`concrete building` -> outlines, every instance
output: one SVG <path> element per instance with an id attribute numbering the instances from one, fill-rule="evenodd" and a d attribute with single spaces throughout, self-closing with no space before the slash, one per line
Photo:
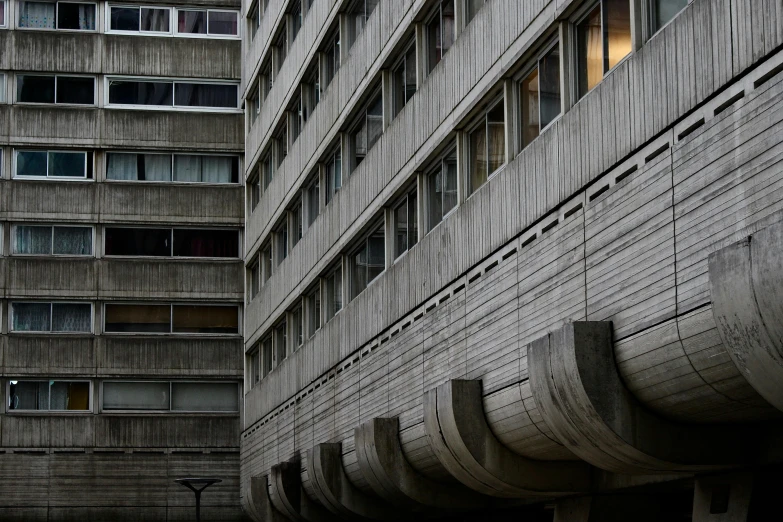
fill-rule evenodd
<path id="1" fill-rule="evenodd" d="M 241 454 L 241 504 L 255 521 L 400 520 L 443 517 L 450 520 L 665 521 L 774 520 L 783 459 L 783 307 L 783 168 L 780 161 L 783 144 L 783 3 L 777 0 L 255 0 L 242 5 L 247 27 L 241 82 L 246 114 L 245 388 Z"/>
<path id="2" fill-rule="evenodd" d="M 156 521 L 193 520 L 193 494 L 174 482 L 174 478 L 209 475 L 224 479 L 203 495 L 203 520 L 245 520 L 239 501 L 239 436 L 241 431 L 243 258 L 243 119 L 239 88 L 241 73 L 241 18 L 239 0 L 89 2 L 0 0 L 0 402 L 0 521 Z"/>

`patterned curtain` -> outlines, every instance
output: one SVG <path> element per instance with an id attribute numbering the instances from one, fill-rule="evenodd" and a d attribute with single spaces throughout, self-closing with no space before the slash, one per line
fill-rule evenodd
<path id="1" fill-rule="evenodd" d="M 22 3 L 19 20 L 19 27 L 27 28 L 50 29 L 55 29 L 55 3 L 33 2 L 27 1 Z"/>

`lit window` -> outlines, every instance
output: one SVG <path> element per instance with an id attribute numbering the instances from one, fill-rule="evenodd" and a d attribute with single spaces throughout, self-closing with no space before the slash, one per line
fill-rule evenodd
<path id="1" fill-rule="evenodd" d="M 209 183 L 219 184 L 238 183 L 239 173 L 239 158 L 235 156 L 164 154 L 156 153 L 140 153 L 108 152 L 107 157 L 107 165 L 106 178 L 111 180 L 134 181 Z"/>
<path id="2" fill-rule="evenodd" d="M 13 235 L 13 253 L 17 255 L 52 255 L 75 256 L 93 256 L 93 228 L 82 226 L 67 226 L 15 225 Z"/>
<path id="3" fill-rule="evenodd" d="M 239 334 L 239 308 L 235 305 L 139 304 L 106 304 L 104 312 L 104 331 L 108 333 L 174 333 L 195 334 Z"/>
<path id="4" fill-rule="evenodd" d="M 171 9 L 167 7 L 112 6 L 110 6 L 110 10 L 109 31 L 137 33 L 171 33 L 170 19 L 171 15 Z"/>
<path id="5" fill-rule="evenodd" d="M 23 103 L 67 104 L 94 105 L 95 101 L 95 79 L 91 77 L 28 75 L 16 75 L 17 83 L 16 102 Z"/>
<path id="6" fill-rule="evenodd" d="M 96 27 L 96 4 L 92 3 L 24 1 L 19 2 L 19 28 L 94 31 Z"/>
<path id="7" fill-rule="evenodd" d="M 418 222 L 417 199 L 416 189 L 414 189 L 403 197 L 394 208 L 393 212 L 395 237 L 394 240 L 394 250 L 395 258 L 400 256 L 416 244 L 418 240 Z"/>
<path id="8" fill-rule="evenodd" d="M 604 75 L 631 52 L 630 0 L 601 0 L 577 25 L 577 69 L 578 91 L 579 97 L 583 96 L 603 79 Z"/>
<path id="9" fill-rule="evenodd" d="M 690 0 L 649 0 L 650 32 L 655 33 L 676 16 L 681 11 L 687 6 Z"/>
<path id="10" fill-rule="evenodd" d="M 380 138 L 383 132 L 383 104 L 382 95 L 380 89 L 370 100 L 360 113 L 359 117 L 351 133 L 351 144 L 353 148 L 351 173 L 363 161 L 369 151 Z"/>
<path id="11" fill-rule="evenodd" d="M 26 150 L 16 150 L 15 177 L 35 179 L 49 178 L 54 179 L 85 179 L 92 178 L 92 155 L 86 152 L 54 151 Z"/>
<path id="12" fill-rule="evenodd" d="M 239 234 L 238 230 L 214 229 L 177 228 L 150 228 L 106 227 L 104 231 L 105 249 L 105 256 L 187 257 L 204 258 L 239 258 Z"/>
<path id="13" fill-rule="evenodd" d="M 144 381 L 105 381 L 103 385 L 102 402 L 102 409 L 109 411 L 165 411 L 192 412 L 238 412 L 238 387 L 236 383 Z"/>
<path id="14" fill-rule="evenodd" d="M 90 411 L 91 387 L 89 381 L 76 381 L 50 380 L 11 380 L 9 383 L 7 411 Z"/>
<path id="15" fill-rule="evenodd" d="M 351 288 L 351 294 L 354 298 L 360 293 L 385 270 L 385 238 L 383 224 L 381 224 L 362 240 L 359 247 L 350 257 L 352 265 L 351 268 L 352 275 Z"/>
<path id="16" fill-rule="evenodd" d="M 560 115 L 562 106 L 560 84 L 560 62 L 559 47 L 555 44 L 536 61 L 533 68 L 520 84 L 520 101 L 522 113 L 522 146 L 524 147 L 531 143 L 552 121 Z"/>
<path id="17" fill-rule="evenodd" d="M 439 160 L 435 168 L 427 175 L 428 205 L 428 210 L 429 214 L 428 223 L 430 230 L 443 220 L 443 219 L 457 204 L 457 166 L 456 151 L 453 150 Z"/>
<path id="18" fill-rule="evenodd" d="M 108 104 L 119 106 L 137 106 L 189 108 L 238 109 L 238 84 L 185 82 L 166 80 L 153 80 L 109 79 L 109 95 Z"/>
<path id="19" fill-rule="evenodd" d="M 427 23 L 426 27 L 427 41 L 427 62 L 428 70 L 432 71 L 434 68 L 442 59 L 456 40 L 456 35 L 455 12 L 454 0 L 443 0 L 438 3 L 437 8 L 435 12 Z"/>
<path id="20" fill-rule="evenodd" d="M 505 127 L 504 104 L 502 99 L 491 107 L 480 117 L 480 121 L 471 131 L 469 135 L 469 169 L 470 181 L 469 188 L 471 193 L 485 183 L 491 174 L 500 168 L 505 162 Z"/>
<path id="21" fill-rule="evenodd" d="M 92 333 L 92 304 L 88 303 L 34 302 L 13 302 L 11 306 L 11 332 L 45 332 L 68 333 Z"/>
<path id="22" fill-rule="evenodd" d="M 393 115 L 396 116 L 413 96 L 417 89 L 416 70 L 416 55 L 415 40 L 409 44 L 402 57 L 393 70 L 392 77 Z"/>
<path id="23" fill-rule="evenodd" d="M 177 9 L 177 33 L 183 35 L 224 36 L 238 36 L 238 12 L 234 11 L 208 10 L 186 9 Z"/>

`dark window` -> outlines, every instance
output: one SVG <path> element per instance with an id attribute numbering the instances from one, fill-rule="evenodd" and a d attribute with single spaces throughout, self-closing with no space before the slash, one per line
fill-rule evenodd
<path id="1" fill-rule="evenodd" d="M 435 226 L 442 221 L 443 217 L 455 207 L 457 203 L 457 169 L 456 152 L 453 151 L 445 157 L 442 158 L 435 170 L 428 175 L 429 225 L 430 230 Z"/>
<path id="2" fill-rule="evenodd" d="M 262 350 L 262 376 L 265 377 L 272 369 L 274 363 L 273 352 L 273 344 L 271 336 L 262 341 L 261 352 Z"/>
<path id="3" fill-rule="evenodd" d="M 308 314 L 309 318 L 308 322 L 309 326 L 308 328 L 309 336 L 312 337 L 321 326 L 321 293 L 319 288 L 317 288 L 307 297 L 308 305 Z"/>
<path id="4" fill-rule="evenodd" d="M 175 105 L 179 106 L 200 107 L 204 107 L 237 108 L 237 85 L 231 85 L 182 83 L 177 82 L 175 89 Z"/>
<path id="5" fill-rule="evenodd" d="M 9 397 L 8 410 L 33 411 L 88 411 L 90 407 L 90 382 L 81 381 L 47 380 L 38 381 L 22 380 L 17 381 L 11 380 L 9 386 Z"/>
<path id="6" fill-rule="evenodd" d="M 155 8 L 145 8 L 140 8 L 140 30 L 143 32 L 170 32 L 170 9 L 166 8 L 159 9 Z"/>
<path id="7" fill-rule="evenodd" d="M 688 5 L 689 0 L 650 0 L 650 10 L 651 32 L 656 32 L 672 19 L 683 9 Z"/>
<path id="8" fill-rule="evenodd" d="M 326 57 L 325 75 L 322 87 L 325 90 L 333 79 L 341 64 L 340 47 L 340 36 L 339 29 L 336 29 L 335 35 L 329 40 L 324 50 Z"/>
<path id="9" fill-rule="evenodd" d="M 26 332 L 56 332 L 89 333 L 92 329 L 92 305 L 88 303 L 11 303 L 11 330 Z"/>
<path id="10" fill-rule="evenodd" d="M 352 296 L 355 297 L 360 293 L 375 279 L 385 270 L 385 239 L 383 225 L 381 225 L 363 240 L 360 247 L 352 256 L 352 287 L 351 285 Z"/>
<path id="11" fill-rule="evenodd" d="M 110 29 L 117 31 L 130 31 L 135 32 L 140 30 L 140 19 L 139 12 L 140 8 L 136 7 L 111 7 L 110 22 Z"/>
<path id="12" fill-rule="evenodd" d="M 211 35 L 238 35 L 238 13 L 234 12 L 220 11 L 208 11 L 208 33 Z"/>
<path id="13" fill-rule="evenodd" d="M 56 102 L 70 104 L 84 104 L 91 105 L 95 102 L 94 98 L 95 80 L 89 77 L 67 77 L 59 76 L 56 80 Z"/>
<path id="14" fill-rule="evenodd" d="M 171 329 L 171 306 L 167 304 L 163 305 L 117 304 L 105 304 L 105 331 L 111 333 L 124 332 L 147 333 L 169 333 Z"/>
<path id="15" fill-rule="evenodd" d="M 109 82 L 109 104 L 138 105 L 171 106 L 173 102 L 173 82 L 167 82 L 133 81 L 115 80 Z"/>
<path id="16" fill-rule="evenodd" d="M 339 145 L 327 158 L 326 169 L 326 202 L 329 203 L 336 193 L 341 189 L 342 183 L 342 166 L 341 149 Z"/>
<path id="17" fill-rule="evenodd" d="M 539 135 L 540 131 L 550 124 L 561 112 L 560 67 L 559 49 L 557 45 L 539 59 L 533 69 L 523 80 L 520 86 L 520 101 L 522 112 L 522 146 L 526 146 Z"/>
<path id="18" fill-rule="evenodd" d="M 151 228 L 118 228 L 106 227 L 105 232 L 105 255 L 130 256 L 145 256 L 166 257 L 171 256 L 171 229 L 163 228 L 159 229 Z"/>
<path id="19" fill-rule="evenodd" d="M 427 34 L 428 68 L 430 72 L 441 61 L 443 57 L 453 44 L 456 39 L 456 32 L 454 0 L 442 0 L 438 5 L 436 12 L 427 24 L 426 30 Z"/>
<path id="20" fill-rule="evenodd" d="M 466 0 L 466 24 L 470 22 L 476 15 L 481 8 L 486 2 L 486 0 Z"/>
<path id="21" fill-rule="evenodd" d="M 112 6 L 110 17 L 110 29 L 114 31 L 145 32 L 170 32 L 170 8 L 126 7 L 116 7 Z"/>
<path id="22" fill-rule="evenodd" d="M 238 308 L 234 306 L 180 305 L 172 305 L 173 316 L 173 325 L 172 332 L 177 333 L 208 333 L 235 334 L 239 332 L 238 313 Z"/>
<path id="23" fill-rule="evenodd" d="M 207 34 L 207 22 L 206 11 L 186 10 L 178 10 L 178 32 L 190 34 Z"/>
<path id="24" fill-rule="evenodd" d="M 415 190 L 405 196 L 394 209 L 395 245 L 395 258 L 400 256 L 417 243 L 418 237 L 418 225 L 417 196 Z"/>
<path id="25" fill-rule="evenodd" d="M 292 313 L 292 328 L 293 344 L 294 348 L 298 348 L 302 345 L 304 341 L 303 318 L 302 307 L 298 306 Z"/>
<path id="26" fill-rule="evenodd" d="M 394 112 L 395 117 L 399 113 L 415 93 L 417 88 L 416 77 L 416 53 L 415 44 L 412 43 L 393 72 L 392 77 L 392 81 Z"/>
<path id="27" fill-rule="evenodd" d="M 88 154 L 84 152 L 40 151 L 18 150 L 16 156 L 16 176 L 31 177 L 78 178 L 92 178 L 92 162 L 88 160 Z"/>
<path id="28" fill-rule="evenodd" d="M 361 113 L 357 126 L 353 132 L 353 170 L 361 163 L 366 156 L 368 152 L 380 138 L 383 132 L 383 102 L 381 93 L 379 91 Z"/>
<path id="29" fill-rule="evenodd" d="M 317 173 L 316 173 L 314 181 L 309 186 L 306 191 L 307 213 L 307 219 L 308 227 L 311 226 L 319 214 L 320 208 L 320 184 Z"/>
<path id="30" fill-rule="evenodd" d="M 87 3 L 57 2 L 20 1 L 19 6 L 19 21 L 18 26 L 22 28 L 45 29 L 80 30 L 96 30 L 96 5 Z"/>
<path id="31" fill-rule="evenodd" d="M 470 173 L 470 191 L 473 192 L 487 181 L 488 177 L 505 163 L 505 128 L 504 103 L 501 101 L 488 110 L 481 119 L 481 123 L 470 133 L 470 141 L 469 145 L 470 161 L 469 167 Z"/>
<path id="32" fill-rule="evenodd" d="M 96 6 L 93 4 L 80 3 L 58 2 L 57 7 L 57 29 L 80 30 L 95 30 L 95 14 Z"/>
<path id="33" fill-rule="evenodd" d="M 292 250 L 296 246 L 301 239 L 303 234 L 302 207 L 302 201 L 298 200 L 291 209 L 290 219 L 292 232 L 291 245 Z"/>
<path id="34" fill-rule="evenodd" d="M 328 275 L 325 280 L 325 311 L 327 320 L 331 318 L 342 309 L 343 301 L 343 276 L 342 265 L 340 265 Z"/>
<path id="35" fill-rule="evenodd" d="M 55 103 L 55 76 L 22 75 L 17 75 L 17 101 L 28 103 Z"/>
<path id="36" fill-rule="evenodd" d="M 276 326 L 275 331 L 275 348 L 277 364 L 280 364 L 287 356 L 287 325 L 285 321 L 283 321 Z"/>
<path id="37" fill-rule="evenodd" d="M 239 258 L 239 233 L 235 230 L 180 229 L 173 229 L 173 256 L 194 257 L 235 258 Z"/>

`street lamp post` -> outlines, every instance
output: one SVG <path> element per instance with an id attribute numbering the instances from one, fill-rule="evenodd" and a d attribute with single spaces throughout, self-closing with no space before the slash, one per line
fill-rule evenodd
<path id="1" fill-rule="evenodd" d="M 196 522 L 200 522 L 200 502 L 201 494 L 205 489 L 211 485 L 222 482 L 222 479 L 214 478 L 182 478 L 180 479 L 176 479 L 175 482 L 184 486 L 194 492 L 196 500 Z"/>

